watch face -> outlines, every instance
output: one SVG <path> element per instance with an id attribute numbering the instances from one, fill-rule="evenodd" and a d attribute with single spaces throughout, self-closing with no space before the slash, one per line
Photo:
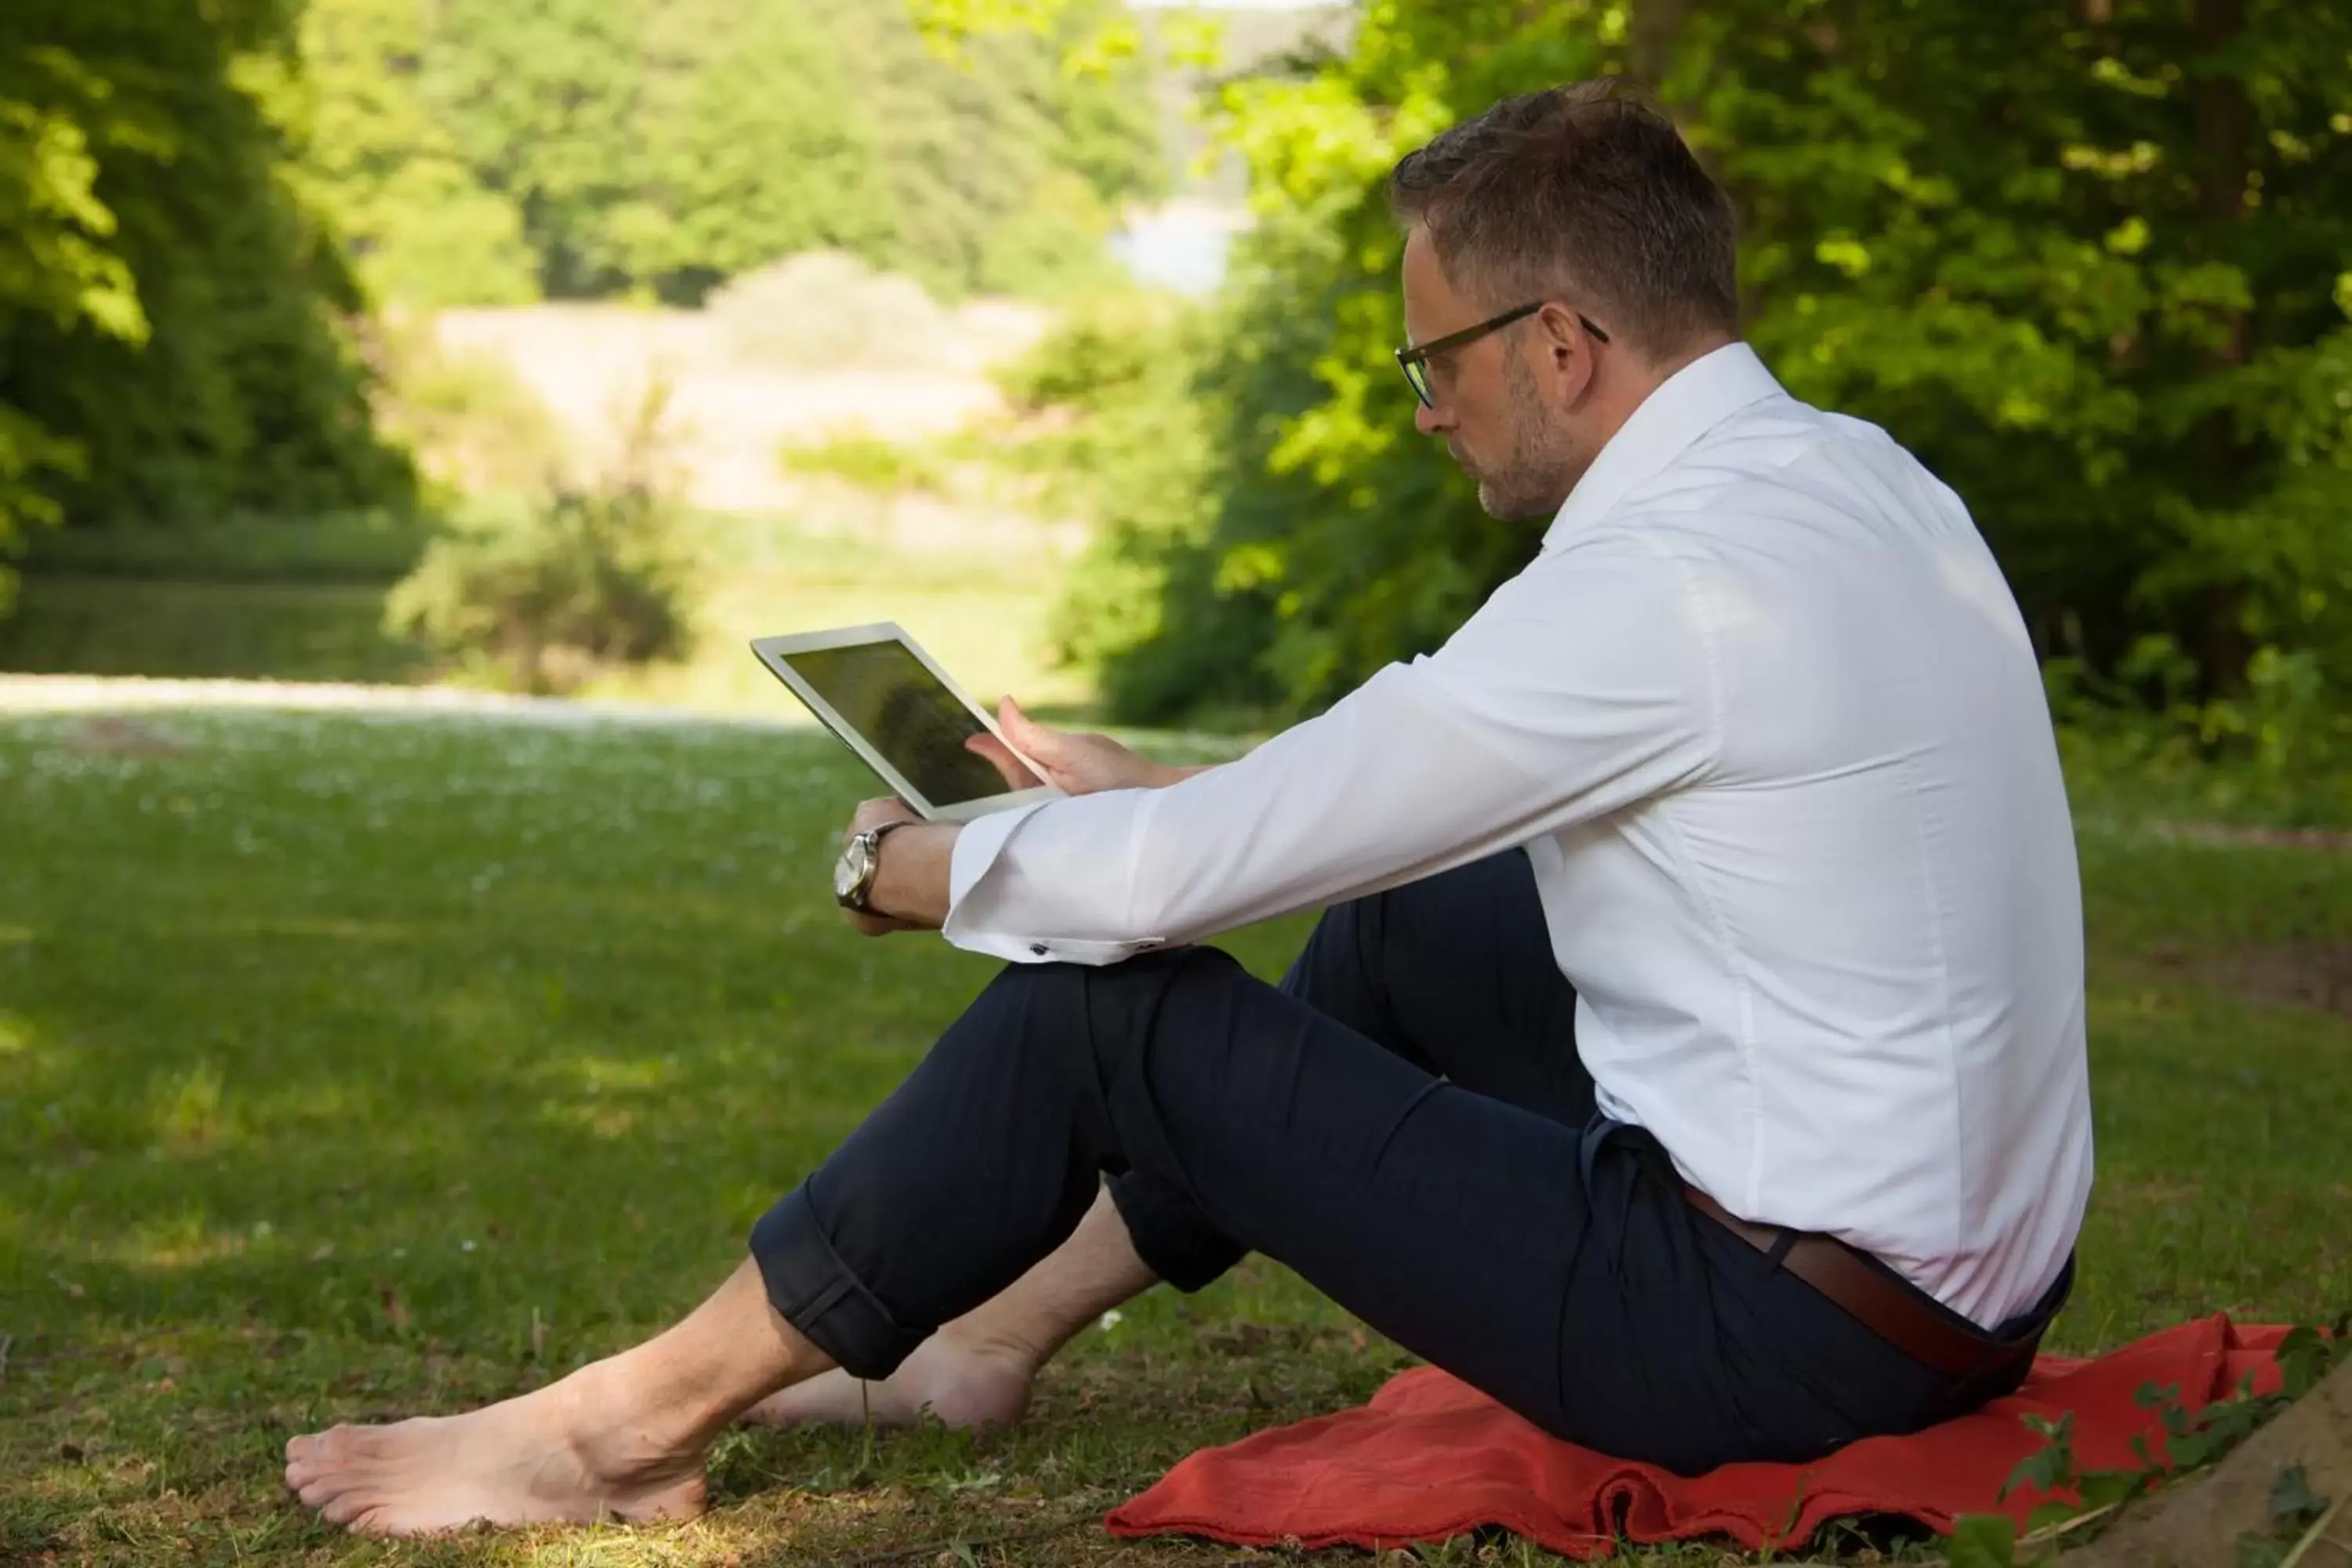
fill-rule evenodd
<path id="1" fill-rule="evenodd" d="M 864 876 L 867 858 L 866 841 L 861 837 L 854 837 L 845 847 L 836 863 L 835 872 L 835 892 L 837 900 L 845 900 L 854 891 Z"/>

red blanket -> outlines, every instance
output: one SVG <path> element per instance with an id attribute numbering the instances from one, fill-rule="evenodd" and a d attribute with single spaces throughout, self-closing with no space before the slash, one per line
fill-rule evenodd
<path id="1" fill-rule="evenodd" d="M 1865 1514 L 1902 1514 L 1947 1534 L 1958 1514 L 2001 1511 L 2020 1521 L 2046 1497 L 2030 1490 L 1999 1496 L 2016 1465 L 2044 1444 L 2020 1418 L 2074 1412 L 2074 1447 L 2082 1469 L 2136 1467 L 2132 1438 L 2147 1434 L 2152 1452 L 2162 1453 L 2158 1416 L 2133 1398 L 2144 1384 L 2175 1384 L 2189 1409 L 2231 1394 L 2249 1372 L 2262 1393 L 2277 1386 L 2273 1351 L 2284 1329 L 2237 1327 L 2221 1315 L 2175 1327 L 2089 1362 L 2042 1356 L 2022 1389 L 1979 1412 L 1909 1436 L 1861 1440 L 1812 1465 L 1732 1464 L 1695 1479 L 1615 1458 L 1554 1438 L 1438 1370 L 1420 1367 L 1395 1377 L 1364 1407 L 1265 1432 L 1186 1458 L 1150 1491 L 1110 1514 L 1108 1527 L 1119 1536 L 1197 1535 L 1237 1544 L 1381 1547 L 1447 1539 L 1483 1526 L 1500 1526 L 1574 1560 L 1607 1556 L 1621 1540 L 1642 1544 L 1726 1535 L 1750 1550 L 1794 1547 L 1832 1519 Z"/>

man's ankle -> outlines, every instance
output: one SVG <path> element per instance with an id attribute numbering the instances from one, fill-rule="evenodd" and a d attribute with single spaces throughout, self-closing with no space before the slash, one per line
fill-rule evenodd
<path id="1" fill-rule="evenodd" d="M 1034 1376 L 1049 1355 L 1028 1337 L 987 1325 L 951 1324 L 939 1331 L 943 1348 L 958 1360 L 977 1360 L 1000 1369 L 1018 1369 L 1024 1375 Z"/>

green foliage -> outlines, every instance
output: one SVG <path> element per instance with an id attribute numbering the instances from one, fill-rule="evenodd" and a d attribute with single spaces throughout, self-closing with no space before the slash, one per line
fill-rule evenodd
<path id="1" fill-rule="evenodd" d="M 404 499 L 406 465 L 373 437 L 363 397 L 365 376 L 341 328 L 359 298 L 322 231 L 279 180 L 291 110 L 283 68 L 288 7 L 265 0 L 190 6 L 174 0 L 125 0 L 99 7 L 68 0 L 18 0 L 0 13 L 0 548 L 29 520 L 174 520 L 242 509 L 319 510 Z"/>
<path id="2" fill-rule="evenodd" d="M 640 495 L 564 491 L 538 505 L 472 503 L 429 545 L 418 568 L 394 589 L 384 606 L 386 632 L 415 638 L 464 673 L 519 690 L 570 691 L 607 664 L 642 662 L 683 652 L 688 639 L 678 568 L 663 549 L 658 515 Z"/>
<path id="3" fill-rule="evenodd" d="M 536 500 L 486 499 L 464 504 L 385 600 L 383 625 L 387 634 L 415 639 L 467 676 L 529 692 L 570 691 L 605 668 L 682 656 L 692 642 L 687 607 L 687 563 L 679 548 L 677 509 L 667 493 L 660 458 L 666 436 L 667 388 L 655 386 L 636 408 L 609 468 L 583 483 L 551 476 L 549 489 Z"/>
<path id="4" fill-rule="evenodd" d="M 1999 1515 L 1972 1515 L 1958 1518 L 1944 1557 L 1948 1568 L 2014 1568 L 2017 1532 L 2012 1521 Z"/>
<path id="5" fill-rule="evenodd" d="M 1665 47 L 1636 37 L 1625 6 L 1574 0 L 1533 12 L 1501 0 L 1388 0 L 1367 12 L 1349 51 L 1298 73 L 1232 82 L 1220 98 L 1228 140 L 1248 161 L 1260 226 L 1240 251 L 1224 328 L 1195 382 L 1221 457 L 1202 477 L 1212 523 L 1193 544 L 1139 552 L 1163 589 L 1155 629 L 1113 661 L 1181 661 L 1216 673 L 1196 693 L 1266 692 L 1295 711 L 1322 705 L 1384 662 L 1430 647 L 1533 550 L 1535 531 L 1487 521 L 1442 451 L 1412 432 L 1411 401 L 1387 363 L 1402 330 L 1383 177 L 1396 156 L 1501 96 L 1614 69 L 1650 71 L 1740 206 L 1750 336 L 1796 394 L 1884 423 L 1969 500 L 2045 648 L 2137 702 L 2158 695 L 2126 674 L 2134 647 L 2155 637 L 2185 652 L 2216 748 L 2271 752 L 2284 772 L 2352 683 L 2352 336 L 2343 258 L 2352 254 L 2351 15 L 2262 0 L 2239 7 L 2118 0 L 2089 9 L 1967 0 L 1711 0 L 1655 9 L 1681 25 Z"/>
<path id="6" fill-rule="evenodd" d="M 693 302 L 721 281 L 804 249 L 848 249 L 950 298 L 975 289 L 1052 291 L 1096 270 L 1115 204 L 1165 184 L 1151 115 L 1134 61 L 1065 70 L 1067 53 L 1098 24 L 1107 0 L 1087 0 L 1045 32 L 1017 31 L 974 41 L 967 58 L 942 58 L 898 0 L 836 8 L 799 0 L 557 0 L 524 8 L 496 0 L 455 0 L 430 9 L 398 0 L 310 0 L 303 35 L 324 133 L 314 142 L 307 176 L 347 229 L 366 278 L 387 297 L 429 305 L 635 293 Z"/>
<path id="7" fill-rule="evenodd" d="M 408 0 L 316 0 L 304 7 L 299 38 L 311 134 L 299 176 L 347 248 L 372 297 L 396 300 L 427 308 L 454 304 L 508 304 L 536 298 L 537 279 L 516 205 L 486 185 L 428 93 L 419 69 L 434 35 L 427 9 Z"/>
<path id="8" fill-rule="evenodd" d="M 911 492 L 940 494 L 949 489 L 952 465 L 947 454 L 932 447 L 888 439 L 861 432 L 832 435 L 821 442 L 787 444 L 779 455 L 782 468 L 790 473 L 836 478 L 874 491 L 891 494 Z"/>
<path id="9" fill-rule="evenodd" d="M 2080 1525 L 2087 1525 L 2179 1477 L 2213 1464 L 2290 1405 L 2311 1393 L 2336 1363 L 2352 1354 L 2352 1317 L 2325 1332 L 2308 1324 L 2295 1327 L 2274 1352 L 2282 1381 L 2275 1391 L 2257 1396 L 2250 1372 L 2231 1397 L 2217 1399 L 2192 1412 L 2181 1403 L 2179 1385 L 2143 1384 L 2135 1394 L 2136 1404 L 2157 1414 L 2165 1442 L 2160 1457 L 2137 1437 L 2137 1466 L 2112 1469 L 2081 1470 L 2073 1445 L 2074 1413 L 2063 1413 L 2054 1421 L 2029 1415 L 2022 1421 L 2044 1441 L 2016 1466 L 2001 1489 L 2003 1500 L 2020 1489 L 2039 1493 L 2046 1500 L 2032 1510 L 2021 1534 L 2013 1521 L 2002 1515 L 1964 1516 L 1956 1521 L 1948 1562 L 1957 1568 L 2013 1568 L 2021 1546 L 2046 1543 Z M 2300 1531 L 2325 1511 L 2326 1500 L 2314 1497 L 2300 1467 L 2287 1467 L 2274 1481 L 2270 1512 L 2273 1523 Z M 2280 1554 L 2271 1550 L 2252 1559 L 2276 1568 Z M 2241 1542 L 2242 1555 L 2269 1543 L 2258 1539 Z"/>
<path id="10" fill-rule="evenodd" d="M 1118 715 L 1167 714 L 1222 705 L 1228 716 L 1260 705 L 1264 693 L 1245 682 L 1250 668 L 1218 635 L 1252 636 L 1251 606 L 1193 592 L 1177 576 L 1202 563 L 1216 513 L 1207 500 L 1230 454 L 1218 444 L 1219 423 L 1203 380 L 1223 326 L 1219 315 L 1164 296 L 1132 291 L 1100 295 L 1069 312 L 1055 331 L 997 374 L 1013 410 L 1032 419 L 1038 431 L 1003 452 L 1003 459 L 1044 482 L 1043 505 L 1097 524 L 1055 620 L 1055 636 L 1063 657 L 1101 671 L 1105 703 Z M 1190 616 L 1181 635 L 1170 635 L 1162 619 L 1181 605 Z"/>

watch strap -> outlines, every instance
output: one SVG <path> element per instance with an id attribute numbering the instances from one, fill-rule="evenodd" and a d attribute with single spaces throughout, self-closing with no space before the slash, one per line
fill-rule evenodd
<path id="1" fill-rule="evenodd" d="M 877 825 L 855 837 L 866 844 L 866 863 L 862 876 L 841 901 L 844 906 L 858 913 L 873 913 L 869 897 L 873 885 L 878 875 L 880 841 L 891 831 L 909 824 L 905 818 Z"/>

